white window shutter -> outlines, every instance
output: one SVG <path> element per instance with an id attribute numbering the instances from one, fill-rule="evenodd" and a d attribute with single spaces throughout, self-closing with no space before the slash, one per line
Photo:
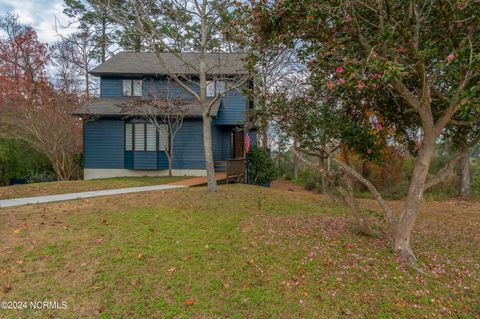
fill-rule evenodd
<path id="1" fill-rule="evenodd" d="M 122 82 L 123 84 L 122 95 L 125 96 L 131 96 L 132 94 L 132 80 L 123 80 Z"/>

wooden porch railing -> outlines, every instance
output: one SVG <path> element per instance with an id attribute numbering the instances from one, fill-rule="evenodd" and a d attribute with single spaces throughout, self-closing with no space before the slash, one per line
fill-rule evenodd
<path id="1" fill-rule="evenodd" d="M 226 172 L 226 182 L 233 181 L 243 181 L 245 177 L 245 158 L 235 158 L 237 159 L 232 159 L 220 161 L 215 162 L 216 172 Z"/>

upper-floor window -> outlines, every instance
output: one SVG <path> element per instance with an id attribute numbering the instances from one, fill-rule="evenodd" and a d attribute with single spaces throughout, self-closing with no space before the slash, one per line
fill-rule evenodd
<path id="1" fill-rule="evenodd" d="M 225 90 L 225 81 L 207 81 L 207 97 L 213 97 L 217 94 L 219 93 L 223 93 Z"/>
<path id="2" fill-rule="evenodd" d="M 125 79 L 121 82 L 123 82 L 122 95 L 125 96 L 142 96 L 143 82 L 142 80 L 137 80 Z"/>

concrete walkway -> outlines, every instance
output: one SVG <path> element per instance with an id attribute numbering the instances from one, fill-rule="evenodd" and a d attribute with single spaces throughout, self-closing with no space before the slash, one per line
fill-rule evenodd
<path id="1" fill-rule="evenodd" d="M 21 198 L 0 200 L 0 208 L 9 207 L 19 206 L 31 204 L 35 204 L 55 202 L 79 199 L 104 196 L 133 193 L 141 192 L 179 188 L 188 187 L 183 185 L 172 185 L 166 184 L 163 185 L 139 187 L 116 189 L 94 191 L 74 193 L 63 194 L 42 196 Z"/>

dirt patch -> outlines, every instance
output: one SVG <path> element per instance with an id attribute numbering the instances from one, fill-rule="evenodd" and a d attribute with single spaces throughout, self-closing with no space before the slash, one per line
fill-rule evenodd
<path id="1" fill-rule="evenodd" d="M 287 181 L 283 179 L 279 179 L 274 181 L 271 183 L 271 188 L 274 189 L 291 192 L 294 193 L 308 194 L 312 194 L 313 192 L 305 190 L 303 186 Z"/>

